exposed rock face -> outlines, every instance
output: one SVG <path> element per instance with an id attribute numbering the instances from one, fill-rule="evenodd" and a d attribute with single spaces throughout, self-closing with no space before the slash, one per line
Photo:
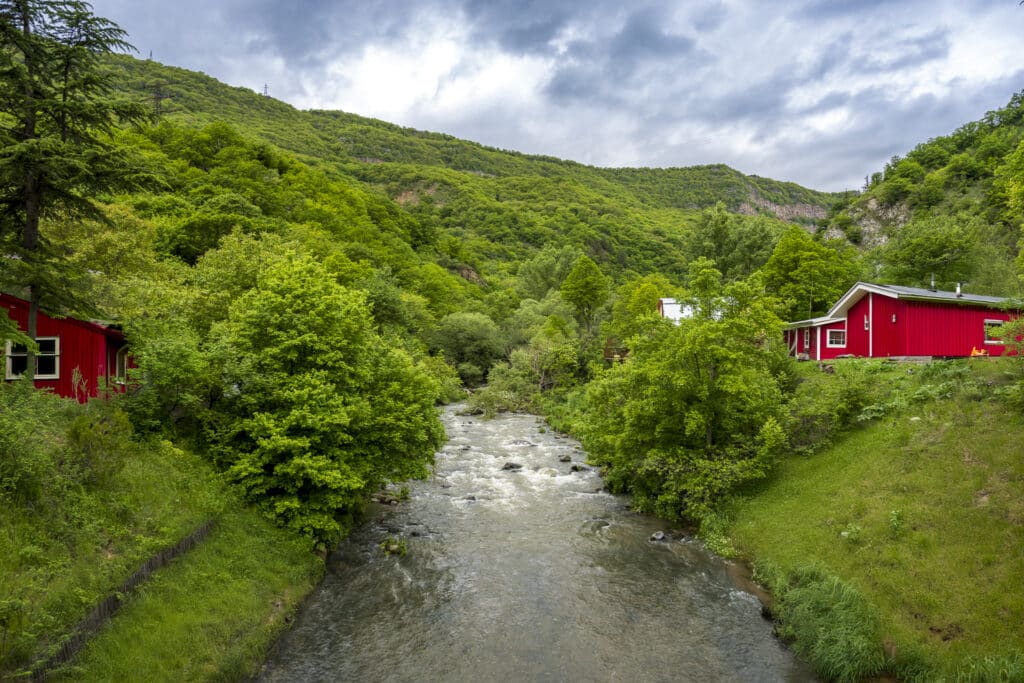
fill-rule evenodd
<path id="1" fill-rule="evenodd" d="M 883 206 L 875 198 L 850 210 L 851 217 L 861 229 L 862 235 L 861 247 L 869 248 L 885 244 L 888 238 L 888 230 L 901 227 L 911 219 L 911 213 L 909 207 L 903 203 L 892 206 Z"/>
<path id="2" fill-rule="evenodd" d="M 748 201 L 741 203 L 737 212 L 748 215 L 755 215 L 766 210 L 782 220 L 793 222 L 799 219 L 819 220 L 826 217 L 827 211 L 825 207 L 801 203 L 786 205 L 777 204 L 760 196 L 756 191 L 751 190 Z"/>

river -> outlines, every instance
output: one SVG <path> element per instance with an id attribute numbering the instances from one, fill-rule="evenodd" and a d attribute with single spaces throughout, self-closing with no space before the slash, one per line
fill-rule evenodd
<path id="1" fill-rule="evenodd" d="M 662 520 L 629 511 L 628 499 L 603 492 L 600 474 L 589 469 L 572 471 L 586 460 L 577 443 L 546 430 L 534 415 L 504 415 L 491 420 L 460 415 L 451 407 L 443 415 L 450 439 L 437 457 L 435 477 L 411 484 L 411 499 L 397 506 L 383 505 L 329 557 L 326 578 L 273 649 L 261 675 L 261 681 L 467 681 L 497 683 L 508 681 L 806 681 L 814 678 L 772 635 L 771 625 L 761 618 L 758 599 L 736 586 L 726 564 L 680 533 L 656 542 L 651 535 L 667 528 Z M 387 538 L 404 539 L 408 553 L 386 555 L 378 545 Z M 522 467 L 503 470 L 508 462 Z"/>

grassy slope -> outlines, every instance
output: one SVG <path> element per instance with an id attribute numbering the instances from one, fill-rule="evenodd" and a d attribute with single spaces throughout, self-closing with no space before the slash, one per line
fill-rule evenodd
<path id="1" fill-rule="evenodd" d="M 272 527 L 254 510 L 244 509 L 200 457 L 157 439 L 135 440 L 115 402 L 94 401 L 85 406 L 17 383 L 0 385 L 0 525 L 0 680 L 49 657 L 97 603 L 115 592 L 134 571 L 155 553 L 174 545 L 208 519 L 217 519 L 217 526 L 205 542 L 156 574 L 114 619 L 114 626 L 103 635 L 99 666 L 88 654 L 84 678 L 137 679 L 136 675 L 116 675 L 112 667 L 127 665 L 131 671 L 167 671 L 170 678 L 190 677 L 192 670 L 178 668 L 186 657 L 195 671 L 212 673 L 226 668 L 241 673 L 257 665 L 262 647 L 271 640 L 282 619 L 315 584 L 323 562 L 291 534 Z M 177 592 L 177 602 L 156 611 L 146 609 L 156 598 Z"/>
<path id="2" fill-rule="evenodd" d="M 847 435 L 831 447 L 809 457 L 796 456 L 784 462 L 768 484 L 735 502 L 729 511 L 732 538 L 743 555 L 790 570 L 800 566 L 816 565 L 852 584 L 880 611 L 884 632 L 903 654 L 915 652 L 947 672 L 966 656 L 998 655 L 1024 647 L 1024 594 L 1019 589 L 1024 570 L 1024 419 L 977 389 L 1001 374 L 999 363 L 975 366 L 975 389 L 949 399 L 912 401 L 903 410 Z M 893 372 L 907 372 L 900 365 Z"/>
<path id="3" fill-rule="evenodd" d="M 235 680 L 254 677 L 268 647 L 321 576 L 324 564 L 308 551 L 308 545 L 270 523 L 254 511 L 235 506 L 218 520 L 218 525 L 204 543 L 156 574 L 114 619 L 87 647 L 73 665 L 54 676 L 54 680 L 127 681 Z"/>

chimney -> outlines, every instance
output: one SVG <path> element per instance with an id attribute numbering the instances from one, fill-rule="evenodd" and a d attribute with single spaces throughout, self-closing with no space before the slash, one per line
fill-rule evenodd
<path id="1" fill-rule="evenodd" d="M 956 288 L 956 296 L 959 298 L 963 297 L 962 296 L 961 287 L 961 283 L 957 281 Z"/>
<path id="2" fill-rule="evenodd" d="M 933 273 L 931 274 L 930 291 L 936 291 L 936 289 L 935 274 Z"/>

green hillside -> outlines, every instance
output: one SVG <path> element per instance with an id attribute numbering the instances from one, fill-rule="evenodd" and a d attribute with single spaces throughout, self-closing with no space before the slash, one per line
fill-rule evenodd
<path id="1" fill-rule="evenodd" d="M 643 272 L 651 269 L 621 249 L 621 243 L 646 242 L 648 251 L 667 251 L 677 260 L 670 236 L 686 225 L 695 212 L 722 202 L 728 210 L 763 214 L 809 224 L 822 217 L 838 196 L 768 179 L 744 175 L 723 165 L 665 169 L 600 169 L 558 159 L 495 149 L 442 134 L 419 131 L 343 112 L 329 111 L 299 111 L 279 101 L 239 88 L 231 88 L 201 74 L 127 57 L 116 57 L 113 64 L 119 72 L 118 85 L 137 99 L 155 104 L 154 96 L 159 92 L 162 117 L 195 125 L 224 120 L 257 138 L 316 164 L 327 164 L 338 171 L 383 189 L 391 198 L 411 207 L 420 218 L 481 232 L 483 238 L 515 249 L 518 241 L 537 247 L 577 224 L 594 228 L 596 236 L 579 235 L 579 246 L 588 246 L 596 258 Z M 556 216 L 542 205 L 553 201 L 581 207 L 571 215 Z M 428 195 L 433 205 L 425 208 L 419 200 Z M 510 213 L 518 216 L 519 226 L 507 217 Z M 651 232 L 666 232 L 667 240 Z M 494 224 L 511 229 L 511 235 Z"/>
<path id="2" fill-rule="evenodd" d="M 951 288 L 959 281 L 976 293 L 1015 296 L 1022 295 L 1015 262 L 1021 233 L 1024 193 L 1024 93 L 1016 93 L 1007 105 L 946 135 L 922 142 L 904 155 L 895 155 L 883 169 L 867 177 L 863 194 L 840 201 L 821 224 L 829 236 L 847 238 L 867 251 L 885 280 L 908 285 L 927 285 L 934 274 L 939 287 Z"/>

